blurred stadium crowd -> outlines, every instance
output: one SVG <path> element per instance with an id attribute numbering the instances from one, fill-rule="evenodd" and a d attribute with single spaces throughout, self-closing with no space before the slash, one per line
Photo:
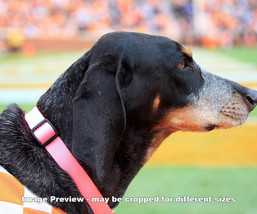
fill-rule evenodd
<path id="1" fill-rule="evenodd" d="M 81 38 L 89 33 L 100 35 L 107 32 L 115 30 L 122 30 L 135 31 L 165 35 L 184 43 L 205 45 L 210 47 L 217 46 L 247 45 L 252 46 L 257 44 L 257 0 L 153 0 L 48 0 L 0 0 L 0 38 L 15 38 L 17 43 L 21 42 L 25 38 L 49 38 L 53 37 L 64 38 Z"/>

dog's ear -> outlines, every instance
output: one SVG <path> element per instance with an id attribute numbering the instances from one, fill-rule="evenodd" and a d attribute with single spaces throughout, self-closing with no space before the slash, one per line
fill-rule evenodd
<path id="1" fill-rule="evenodd" d="M 121 84 L 126 84 L 128 78 L 123 78 L 124 67 L 121 62 L 116 66 L 109 66 L 104 63 L 96 63 L 89 65 L 84 78 L 79 87 L 76 93 L 76 96 L 73 102 L 73 134 L 72 151 L 75 156 L 84 166 L 90 170 L 90 174 L 94 177 L 96 183 L 103 183 L 106 175 L 108 174 L 111 168 L 115 153 L 118 147 L 126 127 L 126 115 L 121 94 Z"/>

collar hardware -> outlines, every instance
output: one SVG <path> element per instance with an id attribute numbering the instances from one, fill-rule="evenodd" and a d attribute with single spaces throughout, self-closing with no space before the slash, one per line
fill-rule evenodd
<path id="1" fill-rule="evenodd" d="M 30 131 L 30 132 L 34 138 L 42 148 L 46 147 L 49 144 L 55 140 L 59 135 L 57 131 L 51 122 L 46 118 L 40 122 L 33 128 Z M 44 138 L 40 135 L 37 136 L 36 131 L 38 128 L 42 128 L 41 127 L 45 129 L 44 133 L 46 133 L 45 139 L 41 139 Z M 48 124 L 45 124 L 46 123 Z M 47 129 L 49 130 L 46 130 Z M 47 138 L 49 139 L 46 139 Z"/>

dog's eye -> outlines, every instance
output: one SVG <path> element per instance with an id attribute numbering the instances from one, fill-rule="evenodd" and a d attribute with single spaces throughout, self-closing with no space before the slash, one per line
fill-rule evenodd
<path id="1" fill-rule="evenodd" d="M 180 61 L 178 65 L 181 69 L 184 69 L 186 64 L 184 60 L 182 61 Z"/>

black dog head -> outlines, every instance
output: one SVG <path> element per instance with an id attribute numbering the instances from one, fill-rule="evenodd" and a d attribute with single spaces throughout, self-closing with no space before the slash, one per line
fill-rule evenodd
<path id="1" fill-rule="evenodd" d="M 130 181 L 159 145 L 168 135 L 176 131 L 209 131 L 215 128 L 228 128 L 242 124 L 247 118 L 250 111 L 255 107 L 257 100 L 257 92 L 242 86 L 234 82 L 218 77 L 203 70 L 193 60 L 191 50 L 165 37 L 134 33 L 117 32 L 105 35 L 95 44 L 93 48 L 67 70 L 41 99 L 38 106 L 51 121 L 57 126 L 63 139 L 76 157 L 88 172 L 104 196 L 122 196 Z M 72 128 L 73 132 L 68 131 Z"/>

